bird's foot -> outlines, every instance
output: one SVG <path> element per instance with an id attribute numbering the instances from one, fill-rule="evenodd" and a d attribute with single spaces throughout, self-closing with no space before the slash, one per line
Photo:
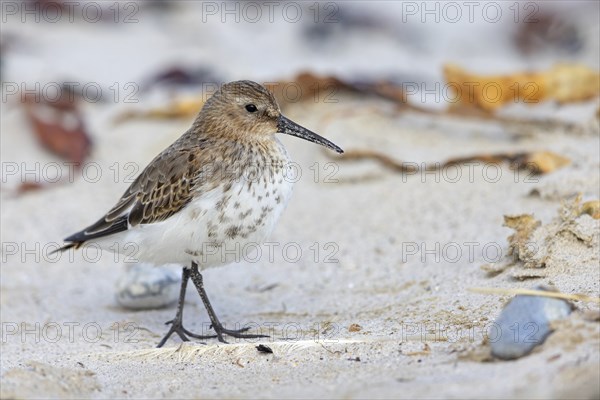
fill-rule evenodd
<path id="1" fill-rule="evenodd" d="M 198 339 L 209 339 L 218 337 L 218 335 L 201 335 L 195 334 L 184 328 L 181 319 L 175 319 L 166 322 L 165 325 L 172 325 L 167 333 L 162 339 L 157 346 L 158 349 L 163 346 L 172 334 L 176 333 L 184 342 L 190 341 L 189 336 Z"/>
<path id="2" fill-rule="evenodd" d="M 243 333 L 251 329 L 251 327 L 246 327 L 239 329 L 227 329 L 220 325 L 215 326 L 214 324 L 210 326 L 216 331 L 216 336 L 220 342 L 224 343 L 228 343 L 223 337 L 224 334 L 235 338 L 243 338 L 247 339 L 258 338 L 262 338 L 269 337 L 268 335 L 256 334 L 249 334 Z"/>

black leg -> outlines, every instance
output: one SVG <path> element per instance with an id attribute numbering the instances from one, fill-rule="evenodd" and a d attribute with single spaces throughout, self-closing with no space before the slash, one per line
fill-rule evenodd
<path id="1" fill-rule="evenodd" d="M 190 268 L 184 267 L 182 271 L 182 280 L 175 319 L 166 322 L 166 324 L 172 324 L 168 332 L 161 340 L 157 346 L 158 348 L 162 347 L 173 333 L 175 333 L 180 337 L 182 341 L 189 341 L 188 335 L 189 336 L 200 339 L 208 339 L 218 337 L 214 335 L 204 336 L 193 334 L 182 326 L 183 316 L 183 311 L 187 285 L 190 275 Z"/>
<path id="2" fill-rule="evenodd" d="M 231 330 L 224 328 L 215 313 L 211 305 L 203 285 L 203 278 L 201 274 L 198 270 L 198 267 L 196 263 L 192 262 L 191 273 L 191 277 L 192 281 L 196 287 L 206 309 L 211 321 L 212 327 L 215 331 L 217 337 L 220 342 L 227 343 L 223 338 L 223 334 L 225 334 L 237 338 L 253 338 L 268 337 L 268 335 L 248 334 L 242 333 L 250 329 L 250 327 L 246 327 L 239 330 Z"/>

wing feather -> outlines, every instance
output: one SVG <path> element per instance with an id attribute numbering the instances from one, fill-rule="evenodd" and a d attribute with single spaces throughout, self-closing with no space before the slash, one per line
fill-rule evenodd
<path id="1" fill-rule="evenodd" d="M 150 224 L 165 220 L 182 209 L 192 200 L 194 191 L 198 189 L 198 176 L 202 158 L 198 156 L 201 149 L 200 145 L 191 147 L 187 146 L 177 146 L 173 145 L 158 156 L 146 167 L 125 192 L 119 201 L 104 217 L 85 229 L 66 238 L 66 242 L 82 243 L 87 240 L 102 237 L 126 230 L 140 224 Z"/>

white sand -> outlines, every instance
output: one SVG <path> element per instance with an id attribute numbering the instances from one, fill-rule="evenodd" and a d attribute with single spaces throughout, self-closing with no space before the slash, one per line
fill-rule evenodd
<path id="1" fill-rule="evenodd" d="M 1 351 L 1 398 L 307 398 L 597 398 L 600 393 L 600 324 L 592 319 L 599 306 L 579 301 L 571 317 L 556 326 L 556 332 L 530 355 L 512 362 L 491 361 L 483 333 L 509 297 L 469 293 L 471 287 L 529 288 L 540 283 L 555 285 L 561 292 L 599 296 L 598 221 L 584 216 L 594 236 L 587 246 L 567 238 L 551 249 L 560 265 L 545 268 L 543 279 L 514 280 L 511 269 L 490 278 L 480 267 L 496 257 L 495 248 L 506 254 L 511 229 L 502 226 L 504 214 L 532 213 L 545 224 L 553 224 L 562 203 L 581 193 L 585 201 L 600 198 L 600 138 L 598 126 L 584 134 L 530 128 L 526 133 L 498 125 L 396 113 L 384 102 L 341 97 L 338 104 L 305 104 L 286 108 L 287 116 L 323 134 L 346 149 L 363 148 L 381 149 L 398 159 L 420 162 L 484 153 L 549 150 L 570 158 L 573 164 L 530 182 L 503 166 L 500 180 L 493 182 L 496 168 L 462 167 L 462 177 L 454 183 L 431 175 L 402 177 L 371 162 L 341 163 L 335 177 L 340 183 L 324 183 L 330 158 L 314 145 L 291 138 L 282 139 L 303 171 L 292 199 L 271 240 L 278 243 L 273 260 L 247 261 L 205 272 L 207 290 L 222 322 L 276 326 L 271 339 L 220 344 L 213 340 L 181 347 L 179 339 L 171 339 L 163 350 L 153 350 L 175 309 L 133 312 L 120 309 L 114 301 L 115 283 L 122 271 L 122 257 L 117 263 L 109 253 L 91 263 L 81 253 L 55 262 L 37 255 L 49 242 L 55 242 L 95 220 L 116 201 L 127 186 L 123 176 L 126 161 L 142 166 L 186 129 L 191 121 L 139 121 L 112 127 L 111 118 L 126 108 L 123 104 L 87 104 L 84 111 L 95 145 L 91 161 L 100 164 L 104 176 L 96 183 L 79 178 L 73 183 L 14 198 L 15 179 L 2 186 Z M 19 108 L 2 106 L 2 162 L 62 162 L 37 147 Z M 195 292 L 190 287 L 185 314 L 186 326 L 193 331 L 206 327 L 209 321 Z M 286 260 L 280 249 L 288 243 L 298 243 L 304 255 L 297 263 Z M 348 109 L 355 114 L 324 123 L 327 114 Z M 259 354 L 254 347 L 258 343 L 269 345 L 275 354 Z M 115 184 L 110 166 L 119 162 L 121 177 Z M 7 245 L 17 245 L 17 255 L 6 255 Z M 315 182 L 313 164 L 319 162 L 320 178 Z M 331 247 L 338 262 L 326 262 Z M 316 261 L 311 246 L 316 242 L 320 250 Z M 351 324 L 360 324 L 361 331 L 349 332 Z M 167 52 L 168 42 L 153 41 Z M 463 254 L 453 261 L 457 247 Z M 140 52 L 160 53 L 144 47 Z M 535 188 L 541 196 L 528 195 Z"/>

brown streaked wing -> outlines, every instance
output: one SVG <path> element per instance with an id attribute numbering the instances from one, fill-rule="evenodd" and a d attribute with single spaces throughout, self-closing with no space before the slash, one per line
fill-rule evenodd
<path id="1" fill-rule="evenodd" d="M 132 204 L 128 219 L 131 226 L 162 221 L 176 213 L 192 200 L 192 192 L 196 184 L 199 166 L 197 154 L 198 148 L 191 149 L 179 149 L 162 155 L 149 165 L 131 186 L 122 200 L 125 204 L 118 204 L 108 213 L 107 218 L 121 212 Z"/>
<path id="2" fill-rule="evenodd" d="M 106 230 L 110 232 L 110 227 L 125 216 L 130 226 L 141 224 L 146 224 L 163 221 L 180 210 L 191 201 L 193 191 L 199 180 L 198 175 L 201 159 L 198 155 L 199 147 L 183 149 L 172 149 L 157 156 L 142 172 L 135 180 L 123 195 L 117 204 L 101 220 L 84 230 L 86 235 L 94 235 Z"/>

